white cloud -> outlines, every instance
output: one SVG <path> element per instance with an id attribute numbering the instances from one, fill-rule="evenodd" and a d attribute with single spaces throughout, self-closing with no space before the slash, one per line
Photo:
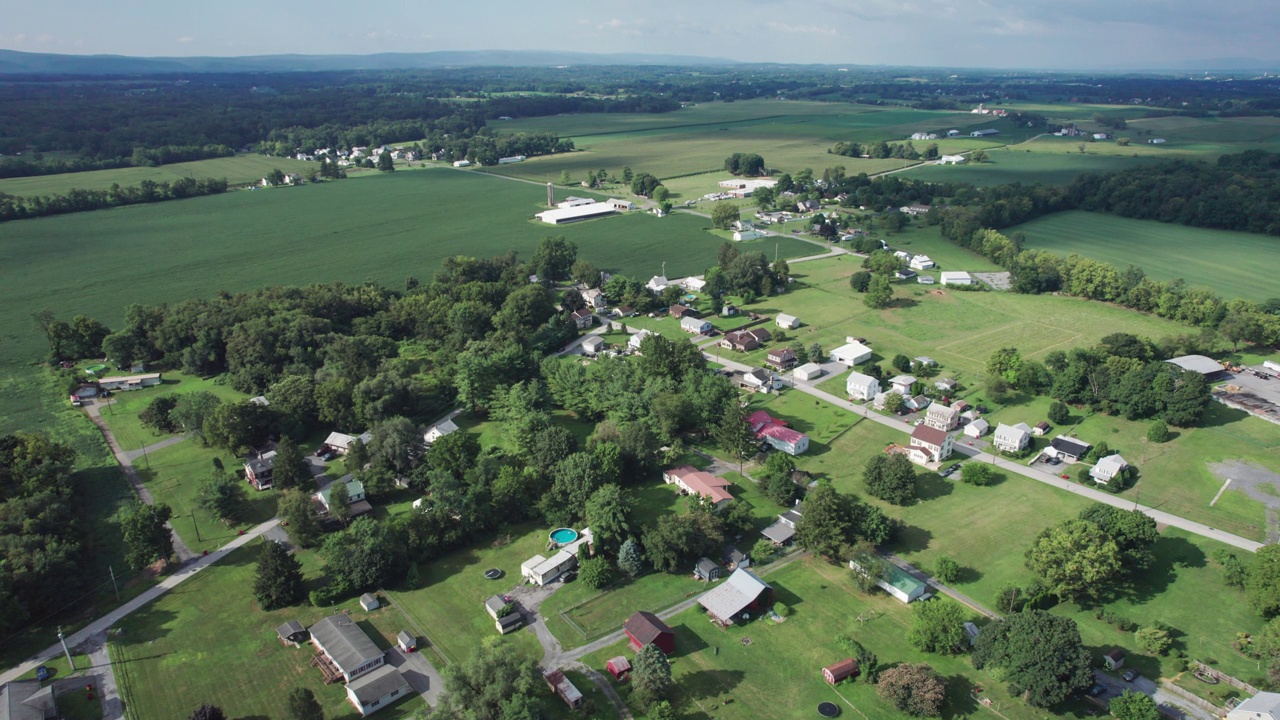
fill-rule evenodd
<path id="1" fill-rule="evenodd" d="M 839 34 L 835 28 L 807 24 L 803 25 L 796 25 L 771 21 L 766 24 L 769 29 L 779 32 L 808 35 L 818 35 L 830 37 L 837 37 Z"/>
<path id="2" fill-rule="evenodd" d="M 176 42 L 183 44 L 188 44 L 194 41 L 195 39 L 193 36 L 187 35 L 176 38 Z"/>

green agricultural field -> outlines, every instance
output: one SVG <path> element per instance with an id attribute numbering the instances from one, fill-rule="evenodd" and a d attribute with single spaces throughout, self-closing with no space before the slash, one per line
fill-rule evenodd
<path id="1" fill-rule="evenodd" d="M 116 625 L 109 646 L 117 682 L 130 718 L 183 718 L 203 702 L 220 706 L 229 717 L 287 717 L 287 692 L 299 686 L 311 689 L 325 710 L 326 718 L 354 717 L 342 684 L 324 685 L 319 670 L 308 665 L 312 654 L 308 647 L 286 647 L 279 642 L 275 629 L 286 620 L 298 620 L 307 626 L 328 615 L 346 610 L 381 648 L 391 647 L 395 633 L 407 624 L 396 609 L 387 606 L 366 614 L 353 599 L 334 608 L 316 608 L 305 605 L 263 613 L 250 593 L 259 543 L 238 550 Z M 426 707 L 419 697 L 413 696 L 380 712 L 378 717 L 409 718 Z"/>
<path id="2" fill-rule="evenodd" d="M 849 634 L 877 655 L 883 667 L 905 662 L 927 662 L 948 681 L 948 699 L 944 717 L 982 716 L 974 688 L 981 685 L 980 697 L 991 698 L 1009 720 L 1037 719 L 1051 716 L 1010 697 L 1002 683 L 986 673 L 974 670 L 966 657 L 919 653 L 904 641 L 912 622 L 910 609 L 882 593 L 865 594 L 855 589 L 848 570 L 809 558 L 765 576 L 775 590 L 775 599 L 789 606 L 793 612 L 782 624 L 763 618 L 723 630 L 710 623 L 698 607 L 667 620 L 675 632 L 676 651 L 672 660 L 675 703 L 683 715 L 735 719 L 814 717 L 817 702 L 834 701 L 853 717 L 907 719 L 880 698 L 873 685 L 858 680 L 833 687 L 822 681 L 821 668 L 848 655 L 836 643 L 836 636 Z M 599 671 L 611 656 L 632 654 L 624 642 L 587 656 L 583 662 Z M 1087 718 L 1083 706 L 1055 707 L 1053 717 Z M 627 697 L 625 685 L 617 688 Z"/>
<path id="3" fill-rule="evenodd" d="M 239 530 L 264 522 L 275 515 L 277 494 L 276 490 L 258 491 L 246 484 L 248 499 L 245 507 L 234 523 L 226 524 L 196 506 L 201 487 L 214 472 L 213 459 L 219 459 L 228 473 L 238 471 L 242 462 L 234 456 L 218 450 L 202 447 L 196 440 L 186 440 L 148 454 L 133 463 L 142 481 L 157 502 L 169 505 L 173 512 L 172 527 L 192 551 L 213 550 L 234 539 Z"/>
<path id="4" fill-rule="evenodd" d="M 1163 280 L 1182 278 L 1191 286 L 1207 286 L 1225 298 L 1241 297 L 1258 301 L 1277 295 L 1274 278 L 1280 267 L 1280 253 L 1275 238 L 1247 233 L 1204 229 L 1081 211 L 1069 211 L 1049 215 L 1009 229 L 1006 233 L 1021 232 L 1026 236 L 1026 247 L 1047 250 L 1063 255 L 1076 253 L 1123 268 L 1131 264 L 1139 266 L 1151 276 Z"/>
<path id="5" fill-rule="evenodd" d="M 139 416 L 156 397 L 178 395 L 202 391 L 211 392 L 226 401 L 240 400 L 248 397 L 228 386 L 178 372 L 165 371 L 161 385 L 134 391 L 115 393 L 110 401 L 103 407 L 101 416 L 106 422 L 121 449 L 126 451 L 135 450 L 173 436 L 142 425 Z"/>
<path id="6" fill-rule="evenodd" d="M 922 165 L 903 172 L 903 177 L 924 181 L 969 183 L 978 186 L 987 186 L 1017 183 L 1027 184 L 1068 185 L 1079 175 L 1086 172 L 1109 172 L 1157 162 L 1156 158 L 1092 153 L 1086 154 L 1043 151 L 1042 145 L 1038 142 L 989 151 L 989 162 L 958 165 Z"/>
<path id="7" fill-rule="evenodd" d="M 454 255 L 491 256 L 514 250 L 529 258 L 540 237 L 562 234 L 579 245 L 581 256 L 608 270 L 646 278 L 661 271 L 664 260 L 669 277 L 699 273 L 714 263 L 720 240 L 705 231 L 707 219 L 678 213 L 661 219 L 639 213 L 564 226 L 549 226 L 531 219 L 544 202 L 544 188 L 466 172 L 426 170 L 266 192 L 247 192 L 14 222 L 5 224 L 0 279 L 9 300 L 1 311 L 0 396 L 5 399 L 4 427 L 35 428 L 47 422 L 49 399 L 40 397 L 31 363 L 41 357 L 47 347 L 30 315 L 48 308 L 64 319 L 81 312 L 118 326 L 126 304 L 171 302 L 226 291 L 243 291 L 274 284 L 375 280 L 398 288 L 410 274 L 427 280 L 445 257 Z M 743 249 L 780 250 L 782 258 L 813 254 L 813 245 L 786 238 L 744 242 Z M 69 257 L 92 259 L 85 273 L 67 272 Z"/>
<path id="8" fill-rule="evenodd" d="M 232 157 L 178 163 L 157 167 L 136 167 L 18 178 L 0 179 L 0 193 L 26 197 L 40 195 L 63 194 L 74 188 L 86 190 L 105 190 L 116 184 L 123 186 L 136 185 L 145 180 L 167 182 L 186 177 L 195 179 L 224 178 L 233 186 L 256 183 L 277 167 L 283 172 L 309 176 L 318 169 L 318 163 L 253 154 L 245 154 Z"/>

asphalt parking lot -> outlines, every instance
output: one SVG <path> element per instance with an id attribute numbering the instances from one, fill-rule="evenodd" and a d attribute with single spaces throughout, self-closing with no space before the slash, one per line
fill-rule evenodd
<path id="1" fill-rule="evenodd" d="M 1228 405 L 1262 417 L 1276 423 L 1280 423 L 1280 380 L 1273 372 L 1260 366 L 1249 367 L 1241 372 L 1228 375 L 1227 381 L 1214 389 L 1214 396 Z"/>

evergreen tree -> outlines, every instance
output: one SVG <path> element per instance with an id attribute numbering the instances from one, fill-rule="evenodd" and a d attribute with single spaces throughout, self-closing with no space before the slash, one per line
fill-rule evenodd
<path id="1" fill-rule="evenodd" d="M 287 436 L 282 436 L 277 445 L 272 474 L 272 484 L 276 487 L 283 489 L 306 487 L 311 484 L 311 473 L 300 446 Z"/>
<path id="2" fill-rule="evenodd" d="M 292 689 L 288 697 L 288 710 L 290 720 L 324 720 L 324 714 L 321 706 L 310 689 L 301 687 Z"/>
<path id="3" fill-rule="evenodd" d="M 632 665 L 631 680 L 634 692 L 642 707 L 646 708 L 665 697 L 672 683 L 670 664 L 664 652 L 652 643 L 643 647 L 637 654 Z"/>
<path id="4" fill-rule="evenodd" d="M 305 596 L 306 592 L 301 565 L 281 544 L 274 542 L 266 542 L 259 555 L 254 583 L 254 594 L 263 610 L 269 611 L 299 603 Z"/>
<path id="5" fill-rule="evenodd" d="M 306 548 L 314 547 L 321 536 L 321 530 L 317 513 L 311 498 L 308 494 L 295 490 L 286 490 L 279 496 L 278 513 L 291 539 L 296 545 Z"/>
<path id="6" fill-rule="evenodd" d="M 628 576 L 633 577 L 638 576 L 643 569 L 643 560 L 637 540 L 633 537 L 629 537 L 622 545 L 619 551 L 617 561 L 619 569 Z"/>

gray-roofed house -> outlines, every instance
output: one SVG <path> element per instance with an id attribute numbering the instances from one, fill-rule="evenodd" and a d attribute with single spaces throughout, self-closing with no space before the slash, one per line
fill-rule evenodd
<path id="1" fill-rule="evenodd" d="M 292 620 L 283 624 L 277 629 L 278 637 L 283 644 L 297 646 L 301 643 L 306 641 L 308 637 L 308 633 L 306 629 L 299 621 Z"/>
<path id="2" fill-rule="evenodd" d="M 53 693 L 53 685 L 43 688 L 39 680 L 19 680 L 0 687 L 0 720 L 53 720 L 59 716 Z"/>
<path id="3" fill-rule="evenodd" d="M 1242 702 L 1228 713 L 1225 720 L 1280 720 L 1280 693 L 1268 692 L 1260 692 L 1252 697 Z"/>
<path id="4" fill-rule="evenodd" d="M 762 535 L 776 544 L 783 545 L 794 537 L 798 525 L 803 515 L 803 504 L 802 500 L 796 500 L 793 508 L 779 515 L 776 521 L 762 531 Z"/>
<path id="5" fill-rule="evenodd" d="M 1128 467 L 1128 463 L 1118 454 L 1113 454 L 1100 459 L 1090 471 L 1089 474 L 1097 484 L 1107 485 L 1113 479 L 1119 475 Z"/>
<path id="6" fill-rule="evenodd" d="M 523 616 L 516 608 L 515 603 L 509 601 L 501 595 L 495 595 L 486 599 L 484 603 L 486 610 L 495 621 L 495 627 L 501 635 L 517 629 L 523 625 Z"/>
<path id="7" fill-rule="evenodd" d="M 703 557 L 696 562 L 694 569 L 694 574 L 698 579 L 708 581 L 713 581 L 717 580 L 721 577 L 722 567 L 709 558 Z"/>
<path id="8" fill-rule="evenodd" d="M 424 434 L 424 442 L 429 446 L 440 439 L 453 433 L 459 430 L 458 426 L 449 417 L 431 426 Z"/>
<path id="9" fill-rule="evenodd" d="M 347 684 L 346 688 L 348 699 L 363 717 L 392 704 L 402 698 L 413 694 L 412 688 L 399 670 L 391 665 L 384 665 Z"/>
<path id="10" fill-rule="evenodd" d="M 946 406 L 939 403 L 932 403 L 928 408 L 923 422 L 930 427 L 945 431 L 949 431 L 953 429 L 957 426 L 959 413 L 955 408 Z"/>
<path id="11" fill-rule="evenodd" d="M 979 438 L 986 434 L 989 428 L 989 424 L 985 419 L 979 418 L 975 418 L 966 425 L 962 433 L 971 438 Z"/>
<path id="12" fill-rule="evenodd" d="M 738 569 L 725 581 L 699 598 L 698 602 L 714 620 L 725 626 L 733 624 L 735 619 L 749 613 L 762 614 L 773 605 L 773 591 L 771 586 L 747 569 Z"/>
<path id="13" fill-rule="evenodd" d="M 335 675 L 347 683 L 383 665 L 385 661 L 384 654 L 348 615 L 338 614 L 321 619 L 309 629 L 312 643 L 318 651 L 316 658 L 324 660 L 329 667 L 325 667 L 326 676 Z"/>
<path id="14" fill-rule="evenodd" d="M 584 352 L 590 355 L 598 354 L 604 347 L 606 343 L 604 339 L 598 335 L 590 335 L 583 339 L 581 346 Z"/>
<path id="15" fill-rule="evenodd" d="M 270 451 L 246 460 L 244 467 L 246 479 L 257 490 L 264 490 L 272 488 L 272 483 L 276 451 Z"/>

